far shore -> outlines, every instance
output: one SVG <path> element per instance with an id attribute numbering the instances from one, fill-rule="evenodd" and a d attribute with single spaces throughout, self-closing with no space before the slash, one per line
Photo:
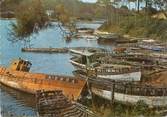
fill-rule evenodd
<path id="1" fill-rule="evenodd" d="M 0 17 L 1 20 L 13 20 L 17 18 L 6 18 Z"/>

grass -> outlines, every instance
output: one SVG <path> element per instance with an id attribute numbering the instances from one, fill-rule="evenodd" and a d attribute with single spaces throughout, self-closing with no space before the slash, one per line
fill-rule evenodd
<path id="1" fill-rule="evenodd" d="M 159 117 L 162 115 L 156 112 L 162 109 L 158 108 L 160 109 L 156 108 L 150 108 L 145 102 L 141 100 L 137 102 L 137 103 L 133 105 L 129 103 L 122 103 L 117 101 L 113 103 L 115 104 L 111 106 L 109 101 L 97 96 L 94 97 L 94 103 L 92 108 L 89 104 L 89 107 L 93 110 L 101 117 L 136 117 L 140 116 L 149 117 Z M 86 106 L 88 106 L 87 104 Z"/>

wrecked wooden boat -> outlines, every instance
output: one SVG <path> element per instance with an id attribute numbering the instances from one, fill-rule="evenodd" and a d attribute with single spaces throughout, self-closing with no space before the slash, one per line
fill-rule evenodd
<path id="1" fill-rule="evenodd" d="M 34 94 L 38 90 L 62 90 L 65 96 L 66 96 L 70 99 L 75 100 L 79 99 L 81 93 L 84 88 L 86 81 L 82 79 L 77 78 L 68 76 L 48 75 L 49 74 L 35 73 L 31 73 L 29 72 L 31 65 L 31 63 L 22 59 L 17 59 L 19 60 L 14 60 L 9 68 L 6 68 L 1 66 L 0 69 L 0 83 L 1 83 L 12 88 L 29 93 Z"/>
<path id="2" fill-rule="evenodd" d="M 81 28 L 77 28 L 77 32 L 79 33 L 92 34 L 93 34 L 94 30 L 95 29 L 90 28 L 86 28 L 85 27 Z"/>
<path id="3" fill-rule="evenodd" d="M 144 101 L 149 107 L 167 107 L 167 87 L 165 86 L 161 86 L 162 82 L 157 86 L 145 83 L 146 84 L 140 84 L 140 82 L 136 83 L 136 82 L 124 82 L 112 80 L 104 80 L 92 78 L 91 77 L 88 81 L 89 83 L 90 89 L 93 94 L 105 99 L 113 102 L 116 101 L 126 104 L 135 104 L 140 101 Z"/>
<path id="4" fill-rule="evenodd" d="M 98 78 L 111 79 L 116 80 L 131 81 L 140 81 L 141 79 L 141 74 L 140 69 L 135 68 L 135 67 L 124 65 L 118 65 L 110 64 L 112 65 L 104 64 L 98 67 L 96 67 L 96 75 Z"/>
<path id="5" fill-rule="evenodd" d="M 87 51 L 81 51 L 83 52 L 77 51 L 74 52 L 79 54 L 77 55 L 79 56 L 73 56 L 75 57 L 71 58 L 70 62 L 75 66 L 77 70 L 81 70 L 86 73 L 90 73 L 90 75 L 93 75 L 99 78 L 109 79 L 118 80 L 138 81 L 140 81 L 141 76 L 141 72 L 139 68 L 131 66 L 126 65 L 122 65 L 110 63 L 110 64 L 99 62 L 97 56 L 96 58 L 95 54 Z"/>
<path id="6" fill-rule="evenodd" d="M 96 115 L 86 107 L 81 104 L 78 103 L 70 100 L 65 96 L 61 90 L 56 90 L 52 91 L 37 91 L 36 95 L 37 107 L 38 113 L 40 116 L 41 117 L 97 117 L 97 115 Z"/>
<path id="7" fill-rule="evenodd" d="M 136 55 L 130 54 L 132 55 L 128 54 L 130 55 L 122 56 L 107 56 L 101 57 L 97 60 L 101 63 L 106 64 L 118 64 L 128 66 L 134 66 L 131 68 L 139 68 L 141 72 L 141 78 L 142 76 L 141 80 L 142 79 L 147 77 L 147 79 L 150 75 L 151 74 L 158 71 L 162 71 L 167 69 L 167 63 L 161 59 L 155 59 L 155 58 L 150 56 Z"/>
<path id="8" fill-rule="evenodd" d="M 78 38 L 85 39 L 89 41 L 90 39 L 90 41 L 93 40 L 91 41 L 96 40 L 99 38 L 97 36 L 88 34 L 79 34 L 75 36 Z"/>
<path id="9" fill-rule="evenodd" d="M 129 39 L 125 38 L 122 36 L 118 34 L 114 33 L 110 33 L 108 34 L 102 34 L 98 35 L 99 39 L 98 37 L 98 42 L 99 44 L 103 44 L 107 43 L 105 44 L 109 43 L 107 44 L 114 43 L 120 44 L 123 43 L 136 43 L 139 41 L 136 39 Z"/>
<path id="10" fill-rule="evenodd" d="M 137 47 L 148 50 L 156 51 L 160 52 L 164 52 L 167 51 L 167 49 L 166 44 L 161 42 L 157 42 L 154 40 L 143 40 L 137 44 Z"/>
<path id="11" fill-rule="evenodd" d="M 109 33 L 111 34 L 104 34 L 98 35 L 99 39 L 98 37 L 98 43 L 108 43 L 113 42 L 121 38 L 121 36 L 117 34 L 113 33 Z"/>

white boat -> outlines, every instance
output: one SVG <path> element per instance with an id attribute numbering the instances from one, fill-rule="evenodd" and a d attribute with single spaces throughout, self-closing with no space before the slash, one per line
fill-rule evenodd
<path id="1" fill-rule="evenodd" d="M 144 101 L 148 106 L 153 107 L 166 107 L 167 105 L 167 88 L 163 87 L 155 87 L 141 84 L 138 82 L 139 83 L 130 82 L 132 83 L 127 82 L 115 81 L 109 81 L 97 79 L 92 79 L 94 78 L 90 79 L 89 78 L 89 83 L 91 83 L 91 92 L 96 95 L 105 99 L 113 101 L 116 101 L 120 102 L 125 103 L 135 104 L 140 101 Z"/>
<path id="2" fill-rule="evenodd" d="M 112 63 L 108 64 L 102 63 L 104 64 L 99 64 L 101 65 L 95 68 L 97 70 L 96 75 L 99 78 L 109 79 L 116 80 L 131 81 L 140 81 L 141 79 L 141 73 L 140 69 L 139 69 L 135 67 L 133 67 L 129 65 L 121 65 Z"/>
<path id="3" fill-rule="evenodd" d="M 129 68 L 131 67 L 127 68 L 129 67 L 123 68 L 123 67 L 121 68 L 111 68 L 97 69 L 97 77 L 100 78 L 109 79 L 116 80 L 131 81 L 140 81 L 141 79 L 141 71 L 139 69 Z"/>
<path id="4" fill-rule="evenodd" d="M 139 101 L 143 101 L 148 105 L 151 107 L 166 107 L 167 105 L 167 96 L 150 96 L 134 95 L 126 94 L 115 92 L 114 95 L 114 99 L 117 101 L 124 103 L 128 103 L 135 104 Z M 91 88 L 92 92 L 97 95 L 103 98 L 108 100 L 112 100 L 111 96 L 112 94 L 112 92 L 108 90 L 106 90 L 95 88 Z"/>

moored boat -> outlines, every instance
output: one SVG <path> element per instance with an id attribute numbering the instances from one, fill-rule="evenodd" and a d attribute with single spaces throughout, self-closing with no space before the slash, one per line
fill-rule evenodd
<path id="1" fill-rule="evenodd" d="M 127 65 L 121 65 L 112 63 L 108 64 L 104 63 L 98 61 L 98 57 L 95 56 L 95 54 L 87 51 L 78 52 L 80 51 L 76 51 L 74 52 L 78 54 L 78 56 L 73 56 L 75 57 L 71 58 L 70 62 L 75 66 L 77 70 L 81 70 L 86 73 L 90 73 L 90 75 L 93 75 L 99 78 L 109 79 L 118 80 L 136 81 L 140 81 L 141 76 L 141 72 L 139 68 L 133 66 Z"/>
<path id="2" fill-rule="evenodd" d="M 104 65 L 103 63 L 103 66 L 100 66 L 96 68 L 96 76 L 99 78 L 109 79 L 116 80 L 131 81 L 140 81 L 141 79 L 141 71 L 138 69 L 137 68 L 125 65 L 113 65 L 115 64 L 108 65 Z"/>
<path id="3" fill-rule="evenodd" d="M 29 93 L 34 94 L 35 94 L 37 90 L 46 90 L 44 91 L 51 90 L 62 90 L 65 96 L 66 96 L 70 99 L 75 100 L 79 99 L 81 93 L 84 88 L 86 81 L 82 79 L 74 78 L 76 77 L 65 76 L 51 75 L 39 73 L 31 73 L 29 72 L 31 65 L 31 63 L 22 59 L 20 59 L 12 62 L 11 66 L 8 68 L 2 67 L 1 65 L 0 70 L 0 83 L 1 83 L 12 88 Z"/>
<path id="4" fill-rule="evenodd" d="M 96 36 L 100 37 L 98 39 L 98 43 L 103 44 L 107 43 L 105 44 L 110 43 L 115 43 L 119 44 L 124 43 L 135 43 L 139 40 L 135 39 L 131 39 L 125 38 L 122 36 L 118 34 L 114 33 L 111 33 L 107 34 L 101 34 Z"/>
<path id="5" fill-rule="evenodd" d="M 99 38 L 97 36 L 88 34 L 81 34 L 76 36 L 78 37 L 76 38 L 80 38 L 88 40 L 97 40 Z"/>
<path id="6" fill-rule="evenodd" d="M 77 32 L 80 33 L 93 34 L 94 30 L 95 29 L 89 28 L 77 28 Z"/>
<path id="7" fill-rule="evenodd" d="M 149 85 L 132 82 L 124 82 L 112 81 L 96 79 L 92 78 L 93 79 L 89 79 L 89 81 L 91 88 L 90 88 L 92 93 L 102 98 L 113 101 L 117 101 L 125 104 L 129 103 L 130 104 L 135 104 L 140 101 L 144 101 L 149 107 L 166 107 L 167 105 L 167 87 L 159 86 L 158 87 Z"/>
<path id="8" fill-rule="evenodd" d="M 117 34 L 113 33 L 109 33 L 111 34 L 105 34 L 101 35 L 103 34 L 97 36 L 100 37 L 98 39 L 98 43 L 105 42 L 103 43 L 107 42 L 106 43 L 110 42 L 114 42 L 119 39 L 121 38 L 121 36 Z"/>

